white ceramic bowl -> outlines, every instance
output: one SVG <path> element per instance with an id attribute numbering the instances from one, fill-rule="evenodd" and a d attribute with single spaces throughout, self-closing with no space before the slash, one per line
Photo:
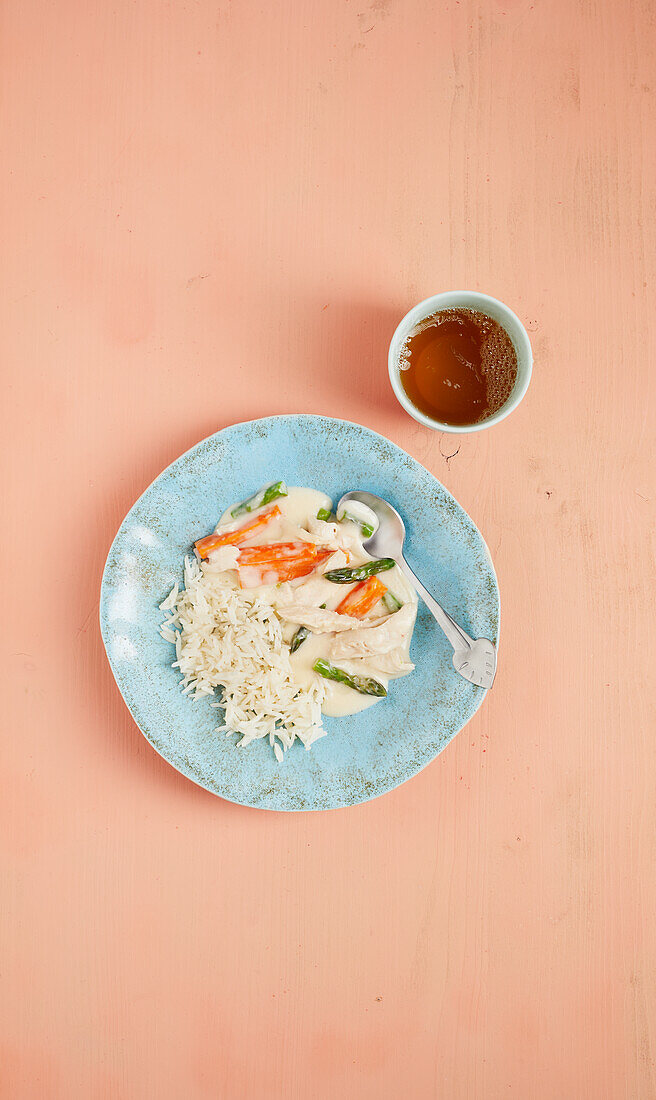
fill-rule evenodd
<path id="1" fill-rule="evenodd" d="M 530 381 L 533 361 L 531 345 L 525 328 L 513 311 L 501 301 L 482 293 L 470 291 L 450 291 L 435 295 L 420 302 L 407 313 L 398 326 L 392 338 L 388 356 L 389 374 L 393 390 L 402 407 L 418 422 L 430 428 L 446 432 L 463 434 L 488 428 L 502 420 L 512 412 L 524 397 Z M 506 402 L 497 412 L 480 422 L 470 425 L 455 425 L 444 423 L 421 412 L 410 400 L 401 383 L 399 362 L 401 347 L 416 324 L 440 310 L 454 308 L 466 308 L 485 313 L 502 325 L 512 340 L 516 352 L 518 365 L 516 382 Z"/>

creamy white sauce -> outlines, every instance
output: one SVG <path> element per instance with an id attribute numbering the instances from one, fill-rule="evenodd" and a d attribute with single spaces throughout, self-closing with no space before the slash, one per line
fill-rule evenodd
<path id="1" fill-rule="evenodd" d="M 417 606 L 417 596 L 415 590 L 396 564 L 393 569 L 386 572 L 380 575 L 380 579 L 384 582 L 389 592 L 398 599 L 401 604 L 411 603 Z"/>
<path id="2" fill-rule="evenodd" d="M 266 506 L 267 509 L 277 505 L 281 512 L 281 516 L 277 517 L 264 527 L 252 540 L 248 540 L 248 545 L 256 545 L 289 540 L 289 523 L 305 527 L 309 519 L 316 516 L 319 510 L 332 508 L 332 502 L 327 495 L 317 490 L 297 487 L 289 487 L 287 496 L 278 498 Z M 235 502 L 225 511 L 220 520 L 217 529 L 225 524 L 239 522 L 245 522 L 256 516 L 258 512 L 248 513 L 234 519 L 231 515 L 231 510 L 240 502 Z"/>
<path id="3" fill-rule="evenodd" d="M 329 680 L 322 680 L 326 687 L 326 695 L 322 708 L 322 713 L 328 716 L 339 717 L 359 712 L 381 700 L 377 697 L 360 694 L 348 686 Z M 301 686 L 308 687 L 316 680 L 318 674 L 313 671 L 313 666 L 317 659 L 322 658 L 326 659 L 330 641 L 333 636 L 329 634 L 317 635 L 310 634 L 291 657 L 291 661 L 296 678 Z M 369 673 L 363 668 L 357 670 L 360 675 L 372 675 L 387 688 L 388 678 L 380 673 Z M 344 661 L 338 665 L 347 671 L 357 671 L 354 662 Z"/>
<path id="4" fill-rule="evenodd" d="M 320 678 L 327 691 L 322 711 L 326 716 L 341 717 L 357 713 L 380 701 L 380 697 L 364 695 L 345 685 L 319 677 L 312 667 L 318 658 L 327 659 L 331 641 L 336 634 L 310 634 L 291 657 L 294 673 L 301 687 L 308 688 Z M 299 487 L 289 487 L 287 496 L 276 499 L 267 508 L 277 505 L 281 513 L 243 544 L 251 546 L 294 540 L 293 526 L 305 528 L 321 509 L 331 510 L 332 502 L 327 495 L 317 490 Z M 338 584 L 325 580 L 319 574 L 312 574 L 312 604 L 317 607 L 324 602 L 328 610 L 334 610 L 356 584 Z M 417 594 L 396 565 L 392 570 L 380 574 L 380 578 L 390 592 L 403 604 L 417 605 Z M 375 669 L 375 660 L 341 660 L 338 666 L 355 675 L 371 676 L 387 688 L 391 677 Z M 361 546 L 361 532 L 358 524 L 345 522 L 353 536 L 353 548 L 349 550 L 349 567 L 355 567 L 372 559 Z M 250 589 L 275 606 L 282 587 L 294 590 L 303 585 L 305 578 L 282 585 L 269 584 Z M 357 501 L 350 501 L 346 510 L 358 521 L 378 527 L 377 517 L 367 506 Z M 216 528 L 257 517 L 258 510 L 233 519 L 231 513 L 236 501 L 223 514 Z M 283 632 L 285 641 L 290 642 L 297 628 L 285 625 Z M 412 632 L 411 627 L 403 644 L 404 653 L 408 656 Z M 380 604 L 370 613 L 373 618 L 385 613 Z M 354 628 L 366 620 L 354 620 Z M 335 568 L 331 561 L 323 569 Z"/>

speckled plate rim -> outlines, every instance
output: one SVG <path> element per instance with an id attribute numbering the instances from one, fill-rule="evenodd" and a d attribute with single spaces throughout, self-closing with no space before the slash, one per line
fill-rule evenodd
<path id="1" fill-rule="evenodd" d="M 110 628 L 106 612 L 106 598 L 113 555 L 131 515 L 148 494 L 164 480 L 171 469 L 224 433 L 232 430 L 250 428 L 281 421 L 323 421 L 364 431 L 398 454 L 400 458 L 407 459 L 423 468 L 452 502 L 458 512 L 469 522 L 476 533 L 486 556 L 496 595 L 496 636 L 494 640 L 498 649 L 501 629 L 501 603 L 498 579 L 489 548 L 474 520 L 444 485 L 412 455 L 380 433 L 357 422 L 315 413 L 284 413 L 229 424 L 198 441 L 182 453 L 164 468 L 132 503 L 121 522 L 108 551 L 101 579 L 99 609 L 99 622 L 101 635 L 109 666 L 123 700 L 136 726 L 151 748 L 177 772 L 214 796 L 234 804 L 267 812 L 306 813 L 345 809 L 377 799 L 409 781 L 430 765 L 472 719 L 482 704 L 487 693 L 481 690 L 476 697 L 470 711 L 462 723 L 445 744 L 410 773 L 371 794 L 346 803 L 329 806 L 272 806 L 262 805 L 218 791 L 201 777 L 171 759 L 155 745 L 142 726 L 126 694 L 127 687 L 109 652 Z"/>

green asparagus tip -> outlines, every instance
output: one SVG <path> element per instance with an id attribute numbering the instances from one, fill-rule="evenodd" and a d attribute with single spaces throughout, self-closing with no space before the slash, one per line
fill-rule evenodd
<path id="1" fill-rule="evenodd" d="M 324 659 L 318 659 L 313 666 L 313 670 L 325 678 L 343 684 L 362 694 L 378 697 L 386 697 L 387 691 L 383 684 L 372 678 L 353 675 L 344 670 L 332 665 Z"/>
<path id="2" fill-rule="evenodd" d="M 269 484 L 263 487 L 254 494 L 234 507 L 231 511 L 231 516 L 234 518 L 241 514 L 251 512 L 259 508 L 264 506 L 274 500 L 288 495 L 288 489 L 284 481 L 277 481 Z"/>
<path id="3" fill-rule="evenodd" d="M 293 636 L 290 646 L 290 653 L 292 654 L 296 652 L 309 635 L 310 631 L 304 626 L 300 626 Z"/>

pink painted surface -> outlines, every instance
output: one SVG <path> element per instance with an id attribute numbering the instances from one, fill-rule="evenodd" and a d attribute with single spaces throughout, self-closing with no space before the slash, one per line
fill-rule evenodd
<path id="1" fill-rule="evenodd" d="M 4 390 L 2 710 L 2 922 L 0 1094 L 10 1100 L 176 1100 L 180 1098 L 439 1100 L 639 1100 L 656 1096 L 654 873 L 654 333 L 655 27 L 647 0 L 580 2 L 377 0 L 296 3 L 8 0 L 3 6 L 2 315 Z M 418 778 L 377 802 L 334 814 L 277 816 L 224 804 L 179 777 L 143 741 L 121 701 L 102 651 L 96 619 L 101 568 L 119 519 L 159 470 L 198 439 L 231 422 L 289 410 L 320 412 L 358 420 L 400 443 L 444 482 L 480 524 L 496 561 L 504 601 L 501 664 L 495 691 L 466 731 Z M 521 409 L 497 429 L 457 440 L 422 429 L 397 408 L 386 382 L 385 349 L 397 320 L 419 297 L 450 287 L 480 288 L 507 301 L 527 322 L 537 359 L 533 384 Z"/>

